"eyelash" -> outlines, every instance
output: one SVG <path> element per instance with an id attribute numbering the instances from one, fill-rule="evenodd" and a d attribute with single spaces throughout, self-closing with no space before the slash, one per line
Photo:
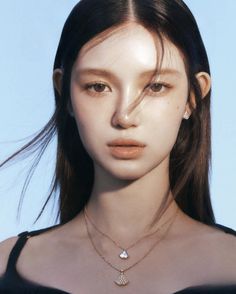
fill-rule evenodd
<path id="1" fill-rule="evenodd" d="M 161 94 L 162 92 L 167 90 L 171 88 L 171 85 L 166 83 L 160 82 L 155 82 L 150 84 L 146 87 L 152 87 L 150 86 L 157 85 L 162 87 L 160 88 L 164 88 L 164 90 L 155 92 L 156 91 L 151 91 L 152 95 L 151 93 L 151 96 L 157 96 L 157 94 Z"/>
<path id="2" fill-rule="evenodd" d="M 92 92 L 89 90 L 97 85 L 104 86 L 108 87 L 108 86 L 101 82 L 95 82 L 93 83 L 85 84 L 84 89 L 89 92 L 93 96 L 99 96 L 105 92 L 101 91 L 103 92 Z M 171 87 L 171 85 L 166 83 L 156 82 L 149 84 L 145 89 L 150 86 L 157 85 L 164 87 L 167 89 L 170 89 Z M 152 92 L 151 96 L 157 96 L 157 94 L 164 92 L 162 91 L 158 91 L 156 92 Z"/>
<path id="3" fill-rule="evenodd" d="M 97 91 L 93 92 L 89 91 L 91 90 L 89 89 L 97 85 L 101 85 L 106 86 L 106 85 L 100 82 L 96 82 L 94 83 L 86 84 L 84 88 L 85 88 L 86 92 L 87 91 L 92 93 L 90 94 L 94 96 L 99 96 L 104 92 L 95 92 Z"/>

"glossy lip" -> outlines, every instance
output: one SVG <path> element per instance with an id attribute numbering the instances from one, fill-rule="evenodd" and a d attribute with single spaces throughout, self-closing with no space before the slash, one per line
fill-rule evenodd
<path id="1" fill-rule="evenodd" d="M 129 147 L 127 146 L 134 147 L 143 147 L 147 146 L 143 143 L 139 141 L 133 139 L 129 139 L 120 138 L 116 139 L 108 143 L 108 146 L 124 146 Z"/>

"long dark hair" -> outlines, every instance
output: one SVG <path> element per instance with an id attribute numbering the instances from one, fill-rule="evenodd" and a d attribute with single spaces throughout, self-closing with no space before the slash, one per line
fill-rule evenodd
<path id="1" fill-rule="evenodd" d="M 50 193 L 36 220 L 38 220 L 50 198 L 57 189 L 59 189 L 59 207 L 58 216 L 61 224 L 68 222 L 80 212 L 88 201 L 93 187 L 94 175 L 93 162 L 82 144 L 74 118 L 68 113 L 68 104 L 70 100 L 70 83 L 72 67 L 82 47 L 89 41 L 99 36 L 103 36 L 100 41 L 116 28 L 121 26 L 128 22 L 135 21 L 156 34 L 160 38 L 166 37 L 179 49 L 184 56 L 189 83 L 189 88 L 195 95 L 195 102 L 190 119 L 182 121 L 176 142 L 171 152 L 169 172 L 170 176 L 170 188 L 177 203 L 182 210 L 193 218 L 209 225 L 214 225 L 215 219 L 210 198 L 209 183 L 209 174 L 211 163 L 211 133 L 210 100 L 211 92 L 202 100 L 200 87 L 195 76 L 198 72 L 204 71 L 210 74 L 208 59 L 202 39 L 196 22 L 191 12 L 182 0 L 81 0 L 73 9 L 67 19 L 62 32 L 54 63 L 54 70 L 58 68 L 63 70 L 62 86 L 60 95 L 54 86 L 55 102 L 55 112 L 44 128 L 27 144 L 3 162 L 2 166 L 17 157 L 30 151 L 39 152 L 35 162 L 25 182 L 27 186 L 32 174 L 44 151 L 54 135 L 57 135 L 57 155 L 55 172 Z"/>

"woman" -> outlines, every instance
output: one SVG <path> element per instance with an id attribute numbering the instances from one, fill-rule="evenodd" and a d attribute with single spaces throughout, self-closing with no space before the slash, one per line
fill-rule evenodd
<path id="1" fill-rule="evenodd" d="M 44 129 L 36 138 L 7 160 L 3 164 L 32 147 L 45 148 L 54 134 L 58 135 L 56 175 L 53 188 L 60 188 L 60 224 L 41 230 L 21 233 L 0 243 L 0 293 L 208 293 L 236 293 L 236 232 L 229 228 L 216 224 L 209 194 L 208 174 L 210 161 L 210 103 L 211 81 L 207 55 L 196 23 L 190 11 L 181 0 L 125 0 L 119 1 L 105 0 L 82 0 L 74 7 L 65 24 L 55 59 L 53 78 L 56 103 L 55 113 Z"/>

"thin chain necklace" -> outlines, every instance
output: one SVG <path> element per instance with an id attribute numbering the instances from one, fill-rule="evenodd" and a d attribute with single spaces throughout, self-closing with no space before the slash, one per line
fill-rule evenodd
<path id="1" fill-rule="evenodd" d="M 166 237 L 178 213 L 179 209 L 180 208 L 177 208 L 176 212 L 170 223 L 167 228 L 167 229 L 161 237 L 161 238 L 158 239 L 148 251 L 148 252 L 143 255 L 140 259 L 133 264 L 125 268 L 120 269 L 107 260 L 99 251 L 95 245 L 93 241 L 92 237 L 88 229 L 88 226 L 87 221 L 85 215 L 85 211 L 83 208 L 83 214 L 85 222 L 88 235 L 92 245 L 94 249 L 97 253 L 108 265 L 120 273 L 119 274 L 118 278 L 113 282 L 117 285 L 120 286 L 124 286 L 128 284 L 130 282 L 124 273 L 128 270 L 132 268 L 144 259 L 155 247 L 158 243 Z"/>
<path id="2" fill-rule="evenodd" d="M 88 212 L 86 206 L 84 208 L 84 213 L 85 215 L 96 230 L 100 233 L 107 238 L 109 238 L 115 245 L 121 249 L 121 253 L 118 256 L 122 259 L 126 259 L 129 257 L 128 250 L 129 249 L 130 249 L 145 238 L 149 237 L 157 233 L 165 224 L 169 222 L 171 218 L 170 218 L 159 227 L 153 232 L 149 234 L 147 234 L 140 238 L 136 240 L 136 241 L 126 248 L 123 247 L 125 246 L 122 246 L 117 242 L 110 237 L 110 236 L 103 232 L 97 227 L 92 219 L 88 216 Z"/>

